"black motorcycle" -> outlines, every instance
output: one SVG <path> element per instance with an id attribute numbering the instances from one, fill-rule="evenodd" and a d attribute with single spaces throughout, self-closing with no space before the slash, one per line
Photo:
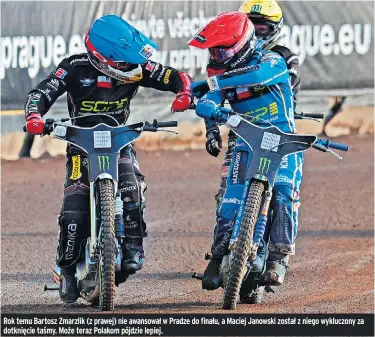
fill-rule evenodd
<path id="1" fill-rule="evenodd" d="M 120 126 L 114 118 L 107 115 L 95 114 L 95 118 L 101 117 L 109 120 L 110 123 L 101 123 L 93 127 L 81 127 L 73 125 L 64 125 L 63 123 L 73 119 L 65 118 L 60 120 L 46 119 L 44 134 L 48 135 L 53 133 L 53 138 L 65 141 L 77 147 L 87 154 L 88 160 L 90 188 L 90 234 L 87 240 L 84 255 L 76 268 L 76 276 L 78 288 L 81 296 L 87 301 L 95 304 L 99 301 L 99 306 L 102 311 L 114 311 L 115 276 L 117 272 L 121 272 L 122 252 L 121 246 L 124 238 L 123 205 L 118 188 L 118 163 L 121 149 L 135 141 L 144 131 L 154 132 L 159 131 L 175 132 L 158 128 L 165 127 L 177 127 L 177 121 L 161 122 L 153 121 L 153 123 L 143 122 L 125 126 Z M 53 276 L 55 283 L 60 284 L 60 268 L 55 266 Z M 88 115 L 75 118 L 86 118 L 93 115 Z M 117 126 L 111 126 L 113 120 Z M 46 286 L 44 290 L 49 290 Z"/>

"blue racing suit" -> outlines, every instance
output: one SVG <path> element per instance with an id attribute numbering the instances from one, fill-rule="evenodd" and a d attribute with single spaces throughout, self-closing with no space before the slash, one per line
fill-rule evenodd
<path id="1" fill-rule="evenodd" d="M 230 103 L 232 110 L 244 116 L 256 117 L 251 121 L 261 126 L 269 126 L 266 121 L 270 122 L 284 132 L 295 133 L 294 109 L 293 96 L 288 70 L 284 58 L 275 52 L 256 49 L 248 63 L 241 68 L 229 71 L 221 75 L 209 77 L 207 81 L 210 88 L 209 92 L 198 101 L 196 109 L 197 115 L 205 119 L 208 127 L 217 123 L 222 104 L 226 99 Z M 269 221 L 272 221 L 269 236 L 269 251 L 293 256 L 295 252 L 295 243 L 298 226 L 299 191 L 302 178 L 303 158 L 303 153 L 297 153 L 284 156 L 275 183 L 271 205 L 272 213 Z M 252 150 L 238 137 L 234 150 L 227 180 L 227 186 L 224 194 L 216 210 L 216 221 L 212 251 L 213 257 L 219 259 L 228 252 L 228 246 L 235 218 L 244 189 L 246 168 L 251 158 Z"/>

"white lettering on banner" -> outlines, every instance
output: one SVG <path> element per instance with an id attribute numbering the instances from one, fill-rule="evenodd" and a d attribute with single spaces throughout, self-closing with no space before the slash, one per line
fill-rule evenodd
<path id="1" fill-rule="evenodd" d="M 73 35 L 69 41 L 67 50 L 66 42 L 62 35 L 55 36 L 41 36 L 1 37 L 1 44 L 0 73 L 0 79 L 4 79 L 6 69 L 13 68 L 28 68 L 28 73 L 30 78 L 35 78 L 38 74 L 41 68 L 47 68 L 51 66 L 56 66 L 66 57 L 73 54 L 85 52 L 86 50 L 83 43 L 83 36 L 77 35 Z"/>
<path id="2" fill-rule="evenodd" d="M 343 24 L 340 28 L 336 37 L 335 31 L 331 25 L 326 24 L 322 26 L 316 25 L 295 25 L 291 27 L 286 25 L 282 27 L 280 36 L 278 43 L 289 48 L 299 56 L 301 65 L 308 56 L 314 56 L 320 53 L 325 56 L 333 54 L 336 55 L 349 55 L 354 51 L 361 55 L 367 53 L 371 47 L 372 35 L 372 24 Z"/>
<path id="3" fill-rule="evenodd" d="M 205 17 L 204 10 L 199 10 L 198 15 L 193 17 L 185 17 L 185 11 L 178 11 L 174 13 L 174 17 L 166 18 L 157 18 L 153 13 L 147 19 L 139 19 L 135 13 L 125 13 L 121 16 L 151 39 L 161 39 L 159 44 L 165 48 L 152 55 L 151 60 L 185 71 L 205 73 L 208 59 L 208 50 L 204 50 L 186 46 L 185 42 L 194 35 L 202 27 L 214 17 Z M 329 24 L 317 25 L 295 25 L 291 27 L 286 25 L 282 26 L 279 43 L 289 48 L 298 55 L 302 64 L 308 55 L 312 57 L 320 53 L 325 56 L 332 55 L 350 55 L 354 52 L 361 55 L 366 54 L 370 49 L 372 41 L 372 24 L 351 24 L 345 23 L 338 30 Z M 6 36 L 1 38 L 0 59 L 0 79 L 4 79 L 6 75 L 6 70 L 12 68 L 28 68 L 29 78 L 35 78 L 42 68 L 56 67 L 65 56 L 86 52 L 82 36 L 77 34 L 70 37 L 67 42 L 62 35 L 50 36 L 20 36 L 10 37 Z M 167 38 L 187 47 L 169 50 L 172 44 Z"/>

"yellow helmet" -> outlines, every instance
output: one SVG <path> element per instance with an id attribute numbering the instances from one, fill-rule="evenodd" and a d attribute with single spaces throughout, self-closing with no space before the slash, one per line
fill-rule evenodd
<path id="1" fill-rule="evenodd" d="M 239 11 L 246 13 L 248 17 L 253 23 L 255 27 L 256 31 L 256 36 L 263 40 L 264 46 L 268 45 L 276 39 L 280 33 L 283 22 L 283 16 L 281 8 L 275 0 L 245 0 L 239 9 Z"/>

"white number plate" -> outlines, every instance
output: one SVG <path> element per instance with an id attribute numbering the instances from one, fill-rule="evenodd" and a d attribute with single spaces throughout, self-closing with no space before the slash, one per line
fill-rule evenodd
<path id="1" fill-rule="evenodd" d="M 111 148 L 111 131 L 94 131 L 94 148 Z"/>
<path id="2" fill-rule="evenodd" d="M 265 150 L 270 150 L 274 152 L 277 152 L 278 146 L 279 145 L 281 136 L 276 134 L 265 132 L 264 133 L 263 138 L 261 144 L 261 148 Z"/>

